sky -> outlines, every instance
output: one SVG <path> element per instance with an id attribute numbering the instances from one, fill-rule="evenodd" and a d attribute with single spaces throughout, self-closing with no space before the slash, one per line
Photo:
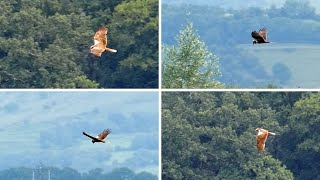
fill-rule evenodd
<path id="1" fill-rule="evenodd" d="M 127 167 L 137 172 L 146 171 L 158 175 L 158 116 L 158 92 L 72 92 L 14 92 L 0 92 L 0 153 L 0 170 L 16 167 L 37 167 L 41 162 L 44 166 L 67 167 L 73 168 L 81 172 L 85 172 L 97 168 L 102 168 L 105 172 L 109 172 L 114 168 L 123 167 Z M 82 134 L 83 131 L 94 136 L 98 135 L 102 131 L 107 128 L 111 129 L 111 133 L 107 138 L 108 144 L 98 143 L 92 144 L 91 140 Z"/>
<path id="2" fill-rule="evenodd" d="M 162 0 L 162 3 L 169 4 L 176 4 L 183 3 L 199 5 L 212 5 L 226 8 L 239 9 L 251 7 L 268 8 L 273 5 L 277 7 L 282 7 L 287 0 L 237 0 L 200 0 L 196 1 L 192 0 L 177 0 L 173 1 L 169 0 Z M 294 0 L 296 1 L 300 1 L 305 2 L 309 1 L 310 5 L 314 7 L 317 13 L 320 13 L 320 4 L 319 0 Z"/>

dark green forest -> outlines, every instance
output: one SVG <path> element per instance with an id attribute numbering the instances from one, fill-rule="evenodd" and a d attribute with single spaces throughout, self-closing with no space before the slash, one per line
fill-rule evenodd
<path id="1" fill-rule="evenodd" d="M 320 179 L 320 146 L 319 142 L 320 134 L 320 94 L 311 92 L 162 92 L 162 178 L 167 180 L 180 179 L 279 179 L 286 180 L 290 179 L 307 180 Z M 265 152 L 260 153 L 256 149 L 256 134 L 255 130 L 258 126 L 276 133 L 275 137 L 271 136 L 267 139 Z"/>
<path id="2" fill-rule="evenodd" d="M 158 87 L 158 0 L 152 0 L 66 0 L 0 0 L 0 88 L 7 88 L 154 88 Z M 103 53 L 101 58 L 90 54 L 90 47 L 93 43 L 93 37 L 96 31 L 101 26 L 108 27 L 108 46 L 118 50 L 116 54 Z"/>
<path id="3" fill-rule="evenodd" d="M 0 171 L 0 180 L 13 180 L 32 179 L 33 177 L 38 180 L 46 180 L 50 178 L 52 180 L 110 180 L 129 180 L 127 179 L 134 180 L 158 180 L 157 176 L 144 172 L 136 173 L 131 170 L 127 168 L 119 168 L 115 169 L 108 173 L 103 173 L 103 169 L 97 168 L 99 169 L 93 169 L 86 173 L 81 173 L 71 168 L 65 168 L 47 167 L 43 167 L 39 166 L 38 168 L 23 168 L 25 167 L 17 168 L 13 168 L 6 170 Z"/>
<path id="4" fill-rule="evenodd" d="M 167 46 L 179 44 L 175 38 L 184 27 L 191 21 L 200 38 L 206 45 L 210 51 L 219 58 L 219 65 L 222 76 L 217 79 L 227 86 L 254 87 L 264 87 L 270 84 L 280 87 L 298 88 L 299 86 L 313 88 L 318 87 L 319 78 L 314 78 L 318 70 L 311 68 L 319 65 L 318 60 L 320 36 L 318 32 L 320 31 L 320 15 L 316 13 L 315 8 L 308 1 L 288 0 L 280 7 L 273 6 L 261 8 L 256 7 L 252 7 L 240 9 L 230 9 L 214 6 L 213 3 L 206 5 L 200 5 L 177 3 L 162 3 L 162 43 Z M 268 36 L 269 40 L 275 43 L 264 46 L 253 46 L 252 41 L 251 32 L 264 27 L 268 28 Z"/>

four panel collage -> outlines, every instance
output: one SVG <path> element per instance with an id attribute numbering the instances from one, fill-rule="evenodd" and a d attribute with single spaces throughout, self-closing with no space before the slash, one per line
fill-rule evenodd
<path id="1" fill-rule="evenodd" d="M 320 48 L 320 1 L 316 0 L 223 0 L 175 0 L 0 0 L 0 96 L 2 100 L 0 107 L 0 180 L 206 180 L 240 180 L 244 179 L 315 180 L 320 178 L 320 81 L 317 77 Z"/>

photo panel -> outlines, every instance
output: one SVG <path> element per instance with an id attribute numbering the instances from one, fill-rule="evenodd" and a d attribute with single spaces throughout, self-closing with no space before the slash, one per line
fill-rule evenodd
<path id="1" fill-rule="evenodd" d="M 0 124 L 0 160 L 0 180 L 25 179 L 35 179 L 84 180 L 107 179 L 115 180 L 124 179 L 158 180 L 159 175 L 159 96 L 157 92 L 102 92 L 98 91 L 90 92 L 38 92 L 12 92 L 0 92 L 1 105 L 0 110 L 1 119 Z"/>
<path id="2" fill-rule="evenodd" d="M 91 0 L 72 1 L 68 0 L 1 0 L 0 5 L 1 18 L 0 23 L 0 88 L 56 88 L 60 89 L 87 88 L 150 88 L 154 89 L 159 87 L 158 66 L 159 42 L 158 38 L 159 28 L 159 0 L 115 0 L 111 1 Z"/>
<path id="3" fill-rule="evenodd" d="M 281 0 L 277 1 L 269 0 L 260 1 L 246 0 L 200 0 L 196 1 L 188 0 L 178 1 L 162 0 L 161 24 L 162 52 L 162 88 L 187 89 L 214 89 L 219 88 L 230 89 L 247 88 L 252 89 L 261 88 L 284 89 L 315 89 L 320 88 L 320 80 L 318 74 L 320 46 L 320 36 L 315 36 L 320 30 L 319 22 L 320 14 L 320 5 L 318 1 Z"/>
<path id="4" fill-rule="evenodd" d="M 320 126 L 320 92 L 315 92 L 162 92 L 162 180 L 179 179 L 318 179 L 320 175 L 318 159 L 320 158 L 319 150 Z"/>

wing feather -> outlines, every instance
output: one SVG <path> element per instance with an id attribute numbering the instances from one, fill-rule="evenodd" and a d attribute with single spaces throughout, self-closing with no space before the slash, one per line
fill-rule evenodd
<path id="1" fill-rule="evenodd" d="M 251 33 L 252 39 L 253 37 L 256 41 L 260 42 L 263 41 L 263 38 L 258 32 L 254 31 Z"/>
<path id="2" fill-rule="evenodd" d="M 99 141 L 98 139 L 84 132 L 83 133 L 84 135 L 94 140 L 98 140 Z"/>
<path id="3" fill-rule="evenodd" d="M 100 27 L 97 31 L 94 37 L 95 43 L 96 41 L 103 44 L 103 46 L 106 46 L 106 40 L 107 28 L 103 27 Z"/>
<path id="4" fill-rule="evenodd" d="M 105 130 L 99 134 L 96 138 L 100 140 L 102 140 L 106 138 L 111 132 L 111 130 L 109 129 L 107 129 Z"/>
<path id="5" fill-rule="evenodd" d="M 267 40 L 267 34 L 268 32 L 266 28 L 263 28 L 259 30 L 259 35 L 263 38 L 266 43 Z"/>

